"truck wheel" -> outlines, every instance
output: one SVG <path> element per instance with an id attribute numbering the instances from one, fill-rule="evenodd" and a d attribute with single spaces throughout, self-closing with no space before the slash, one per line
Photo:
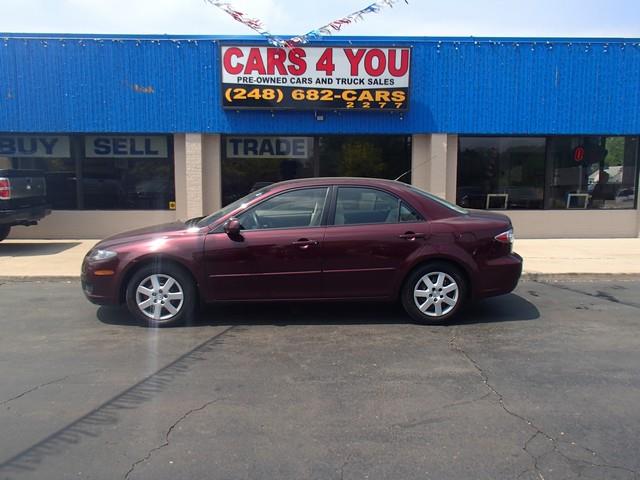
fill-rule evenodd
<path id="1" fill-rule="evenodd" d="M 0 225 L 0 241 L 2 241 L 7 238 L 10 232 L 11 228 L 11 226 L 7 225 Z"/>

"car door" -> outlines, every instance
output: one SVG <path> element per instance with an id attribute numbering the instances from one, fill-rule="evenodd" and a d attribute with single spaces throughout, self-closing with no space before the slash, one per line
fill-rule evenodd
<path id="1" fill-rule="evenodd" d="M 337 190 L 333 218 L 329 220 L 324 240 L 323 283 L 326 296 L 338 298 L 353 297 L 389 297 L 393 292 L 396 276 L 409 258 L 425 245 L 429 226 L 416 210 L 396 196 L 378 189 L 363 187 L 340 186 Z"/>
<path id="2" fill-rule="evenodd" d="M 329 187 L 313 187 L 286 191 L 270 197 L 237 216 L 243 228 L 239 236 L 233 237 L 221 231 L 210 234 L 205 241 L 204 256 L 208 281 L 208 300 L 242 300 L 318 298 L 322 291 L 321 267 L 324 233 L 326 228 L 323 221 Z"/>

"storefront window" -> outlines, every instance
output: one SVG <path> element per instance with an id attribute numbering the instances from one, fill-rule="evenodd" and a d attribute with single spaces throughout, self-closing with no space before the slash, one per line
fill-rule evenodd
<path id="1" fill-rule="evenodd" d="M 173 159 L 170 136 L 86 135 L 63 136 L 59 135 L 0 135 L 0 168 L 35 169 L 44 171 L 47 184 L 47 198 L 53 209 L 62 210 L 157 210 L 168 209 L 175 198 L 174 190 Z"/>
<path id="2" fill-rule="evenodd" d="M 54 209 L 77 209 L 76 174 L 75 162 L 71 157 L 70 136 L 54 135 L 1 135 L 0 140 L 0 168 L 19 169 L 34 169 L 43 171 L 47 185 L 47 199 Z"/>
<path id="3" fill-rule="evenodd" d="M 320 167 L 320 176 L 344 176 L 367 177 L 394 179 L 411 169 L 411 137 L 405 136 L 379 135 L 374 136 L 325 136 L 318 139 Z M 402 177 L 402 181 L 410 183 L 411 179 L 410 173 Z"/>
<path id="4" fill-rule="evenodd" d="M 483 209 L 612 209 L 635 208 L 637 187 L 638 137 L 606 136 L 557 136 L 548 137 L 461 137 L 459 143 L 457 203 L 464 207 Z"/>
<path id="5" fill-rule="evenodd" d="M 82 180 L 82 196 L 84 209 L 95 210 L 117 209 L 122 210 L 147 210 L 168 209 L 170 204 L 174 199 L 173 172 L 168 139 L 166 136 L 85 136 L 84 141 L 84 157 L 81 162 Z"/>
<path id="6" fill-rule="evenodd" d="M 319 137 L 233 136 L 224 137 L 223 146 L 222 177 L 222 203 L 225 205 L 243 196 L 268 184 L 291 179 L 324 176 L 357 176 L 383 178 L 396 178 L 411 168 L 411 151 L 410 136 L 382 136 L 323 136 Z M 410 174 L 403 176 L 402 181 L 410 182 Z"/>
<path id="7" fill-rule="evenodd" d="M 545 169 L 545 138 L 527 137 L 460 137 L 459 149 L 457 202 L 460 206 L 479 209 L 543 209 Z"/>
<path id="8" fill-rule="evenodd" d="M 550 137 L 549 142 L 549 162 L 547 208 L 558 209 L 575 209 L 634 208 L 635 204 L 637 171 L 638 143 L 637 137 L 575 136 L 577 137 Z"/>
<path id="9" fill-rule="evenodd" d="M 314 154 L 314 141 L 312 137 L 237 137 L 225 137 L 223 144 L 222 180 L 222 204 L 226 205 L 247 194 L 271 183 L 293 179 L 311 177 L 315 176 L 316 166 L 316 158 Z"/>

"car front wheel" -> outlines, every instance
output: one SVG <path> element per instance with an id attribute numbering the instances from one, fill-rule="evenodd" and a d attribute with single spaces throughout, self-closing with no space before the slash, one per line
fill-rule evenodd
<path id="1" fill-rule="evenodd" d="M 401 294 L 403 307 L 412 318 L 419 323 L 428 324 L 441 324 L 446 322 L 458 312 L 466 299 L 467 287 L 465 278 L 457 268 L 445 262 L 432 262 L 417 269 L 412 273 L 405 283 Z"/>
<path id="2" fill-rule="evenodd" d="M 196 304 L 196 292 L 194 284 L 189 275 L 180 268 L 172 265 L 165 265 L 161 266 L 152 265 L 141 268 L 134 274 L 127 285 L 126 296 L 126 301 L 129 311 L 140 320 L 151 327 L 158 327 L 173 326 L 183 323 L 192 317 Z"/>

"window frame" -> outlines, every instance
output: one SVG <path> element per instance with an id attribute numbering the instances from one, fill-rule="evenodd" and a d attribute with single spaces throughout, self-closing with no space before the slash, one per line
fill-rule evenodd
<path id="1" fill-rule="evenodd" d="M 379 187 L 375 186 L 340 184 L 332 186 L 331 200 L 328 211 L 327 218 L 327 227 L 356 227 L 370 225 L 398 225 L 416 223 L 427 222 L 427 220 L 419 209 L 415 208 L 412 203 L 394 193 Z M 335 217 L 337 206 L 337 202 L 338 192 L 340 188 L 355 188 L 371 190 L 375 190 L 384 193 L 393 197 L 398 201 L 397 208 L 397 221 L 389 223 L 385 222 L 347 224 L 335 225 Z M 404 203 L 418 214 L 421 218 L 416 222 L 399 222 L 401 203 Z"/>

